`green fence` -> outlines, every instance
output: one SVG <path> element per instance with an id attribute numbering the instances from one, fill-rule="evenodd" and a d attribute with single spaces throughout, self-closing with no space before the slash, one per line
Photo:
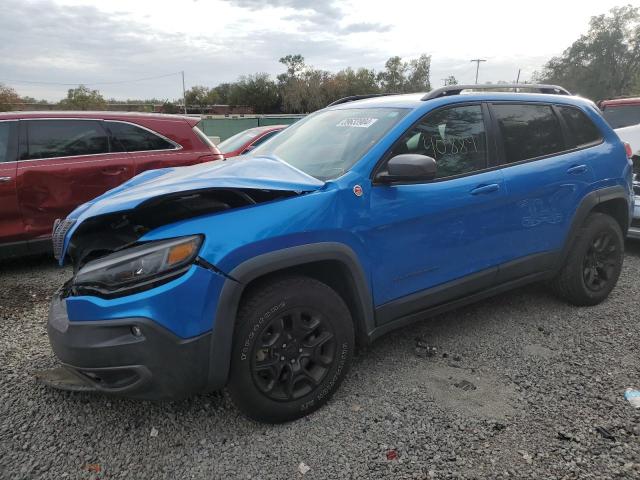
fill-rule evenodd
<path id="1" fill-rule="evenodd" d="M 243 116 L 235 115 L 226 116 L 222 115 L 201 115 L 202 120 L 199 125 L 200 129 L 209 137 L 219 137 L 222 141 L 244 130 L 255 127 L 261 126 L 285 124 L 289 125 L 304 117 L 304 115 L 247 115 Z"/>

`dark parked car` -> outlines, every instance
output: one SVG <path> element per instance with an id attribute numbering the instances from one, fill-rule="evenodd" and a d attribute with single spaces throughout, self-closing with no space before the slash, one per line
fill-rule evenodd
<path id="1" fill-rule="evenodd" d="M 49 250 L 52 226 L 55 219 L 64 217 L 79 205 L 100 195 L 146 170 L 195 164 L 221 159 L 220 152 L 197 127 L 198 118 L 153 114 L 95 112 L 13 112 L 0 114 L 0 258 Z"/>
<path id="2" fill-rule="evenodd" d="M 252 128 L 242 131 L 218 144 L 218 148 L 225 158 L 230 158 L 248 153 L 252 150 L 277 134 L 287 127 L 287 125 L 272 125 Z"/>
<path id="3" fill-rule="evenodd" d="M 54 235 L 57 258 L 74 264 L 74 275 L 52 300 L 47 331 L 56 357 L 91 389 L 140 398 L 172 398 L 227 387 L 233 402 L 250 417 L 272 423 L 295 419 L 319 408 L 335 392 L 348 371 L 356 344 L 364 345 L 390 331 L 426 317 L 536 281 L 551 283 L 559 296 L 574 305 L 586 306 L 601 303 L 615 287 L 623 262 L 624 236 L 629 226 L 633 201 L 631 166 L 623 144 L 591 101 L 571 96 L 563 88 L 532 85 L 543 93 L 459 93 L 478 86 L 450 86 L 428 93 L 342 101 L 306 117 L 253 151 L 247 161 L 237 159 L 177 169 L 145 172 L 101 198 L 80 207 L 60 223 Z"/>

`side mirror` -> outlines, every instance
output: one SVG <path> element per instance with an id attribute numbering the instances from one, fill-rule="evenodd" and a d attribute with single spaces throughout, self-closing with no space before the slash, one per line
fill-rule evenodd
<path id="1" fill-rule="evenodd" d="M 428 156 L 417 154 L 400 154 L 390 159 L 387 163 L 387 170 L 379 173 L 376 177 L 376 180 L 383 183 L 428 181 L 436 178 L 437 167 L 435 159 Z"/>

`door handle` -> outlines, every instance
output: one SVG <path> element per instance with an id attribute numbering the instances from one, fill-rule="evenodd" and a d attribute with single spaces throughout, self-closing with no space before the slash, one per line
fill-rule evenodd
<path id="1" fill-rule="evenodd" d="M 0 177 L 0 183 L 6 183 L 10 181 L 11 181 L 12 177 L 4 176 L 5 177 Z"/>
<path id="2" fill-rule="evenodd" d="M 569 168 L 567 171 L 568 174 L 581 174 L 586 172 L 587 170 L 587 166 L 583 164 L 581 165 L 575 165 Z"/>
<path id="3" fill-rule="evenodd" d="M 484 194 L 495 192 L 499 190 L 499 184 L 489 184 L 487 185 L 481 185 L 475 188 L 469 192 L 473 195 Z"/>
<path id="4" fill-rule="evenodd" d="M 102 169 L 102 173 L 106 175 L 113 176 L 118 175 L 125 172 L 127 170 L 124 168 L 120 168 L 118 169 Z"/>

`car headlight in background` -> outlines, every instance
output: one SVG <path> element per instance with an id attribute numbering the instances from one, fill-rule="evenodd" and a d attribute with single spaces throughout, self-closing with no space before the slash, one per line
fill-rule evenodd
<path id="1" fill-rule="evenodd" d="M 196 258 L 204 237 L 198 235 L 167 240 L 156 241 L 125 249 L 97 260 L 89 262 L 80 269 L 74 278 L 73 285 L 78 292 L 84 291 L 107 294 L 112 293 L 118 293 L 147 286 L 151 288 L 164 280 L 169 280 L 185 272 Z"/>

